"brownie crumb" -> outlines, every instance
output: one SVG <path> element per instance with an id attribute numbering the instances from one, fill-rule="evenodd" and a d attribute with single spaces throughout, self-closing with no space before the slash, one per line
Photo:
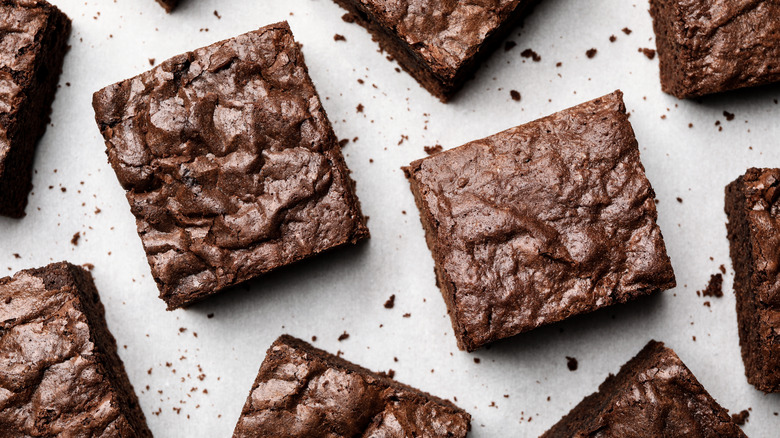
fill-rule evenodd
<path id="1" fill-rule="evenodd" d="M 517 44 L 513 41 L 507 41 L 505 44 L 504 49 L 505 53 L 507 51 L 509 51 L 515 47 L 516 47 Z"/>
<path id="2" fill-rule="evenodd" d="M 514 90 L 511 90 L 510 93 L 512 100 L 516 101 L 520 101 L 521 99 L 521 95 L 518 91 Z"/>
<path id="3" fill-rule="evenodd" d="M 357 105 L 356 110 L 357 113 L 363 113 L 364 109 L 364 107 L 362 103 Z"/>
<path id="4" fill-rule="evenodd" d="M 14 258 L 19 259 L 21 258 L 20 254 L 16 253 L 13 253 Z"/>
<path id="5" fill-rule="evenodd" d="M 556 67 L 560 67 L 562 66 L 562 62 L 557 62 L 556 65 Z"/>
<path id="6" fill-rule="evenodd" d="M 71 242 L 72 245 L 77 246 L 78 246 L 79 240 L 81 236 L 80 232 L 76 232 L 73 236 L 70 242 Z"/>
<path id="7" fill-rule="evenodd" d="M 719 267 L 719 271 L 720 270 L 722 274 L 726 274 L 726 269 L 724 265 L 722 263 Z"/>
<path id="8" fill-rule="evenodd" d="M 81 265 L 83 268 L 91 272 L 94 268 L 94 265 L 91 263 L 85 263 Z"/>
<path id="9" fill-rule="evenodd" d="M 219 14 L 217 10 L 214 10 L 213 12 L 214 16 L 218 19 L 221 19 L 222 18 L 220 14 Z"/>
<path id="10" fill-rule="evenodd" d="M 723 111 L 723 114 L 727 121 L 733 121 L 735 117 L 735 114 L 727 112 L 728 111 Z"/>
<path id="11" fill-rule="evenodd" d="M 734 421 L 737 425 L 742 426 L 746 423 L 749 416 L 749 412 L 746 410 L 742 410 L 741 412 L 737 413 L 731 415 L 732 421 Z"/>
<path id="12" fill-rule="evenodd" d="M 318 341 L 317 340 L 317 336 L 315 335 L 314 335 L 311 337 L 311 341 L 314 342 Z"/>
<path id="13" fill-rule="evenodd" d="M 342 341 L 347 339 L 351 336 L 345 331 L 344 330 L 343 334 L 342 334 L 338 337 L 338 341 Z"/>
<path id="14" fill-rule="evenodd" d="M 430 146 L 425 146 L 424 148 L 425 152 L 429 155 L 433 155 L 442 151 L 443 147 L 442 146 L 437 144 L 438 145 Z"/>
<path id="15" fill-rule="evenodd" d="M 521 56 L 525 58 L 531 58 L 534 62 L 538 62 L 542 59 L 540 55 L 539 55 L 533 50 L 529 48 L 521 52 Z"/>
<path id="16" fill-rule="evenodd" d="M 339 145 L 342 149 L 349 143 L 349 139 L 345 139 L 347 138 L 339 140 Z"/>
<path id="17" fill-rule="evenodd" d="M 678 197 L 676 198 L 677 202 L 682 204 L 683 203 L 683 199 L 680 197 Z"/>
<path id="18" fill-rule="evenodd" d="M 567 362 L 567 368 L 571 371 L 576 371 L 578 367 L 578 362 L 576 358 L 572 357 L 566 356 Z"/>
<path id="19" fill-rule="evenodd" d="M 208 319 L 212 319 L 214 317 L 214 313 L 209 313 L 207 316 Z"/>
<path id="20" fill-rule="evenodd" d="M 356 20 L 355 16 L 353 14 L 349 13 L 346 13 L 341 17 L 344 22 L 350 23 L 354 23 Z"/>
<path id="21" fill-rule="evenodd" d="M 395 296 L 393 293 L 386 301 L 384 304 L 384 308 L 388 309 L 392 309 L 394 306 Z"/>
<path id="22" fill-rule="evenodd" d="M 404 318 L 409 318 L 411 317 L 411 313 L 406 313 L 402 315 Z"/>
<path id="23" fill-rule="evenodd" d="M 719 298 L 723 296 L 722 286 L 723 280 L 722 275 L 719 273 L 712 275 L 706 288 L 702 292 L 702 296 L 709 297 L 714 297 Z"/>
<path id="24" fill-rule="evenodd" d="M 649 48 L 639 48 L 638 51 L 639 53 L 643 53 L 647 58 L 651 60 L 655 58 L 656 54 L 656 50 Z"/>
<path id="25" fill-rule="evenodd" d="M 621 31 L 627 35 L 630 35 L 632 32 L 631 28 L 625 27 Z"/>
<path id="26" fill-rule="evenodd" d="M 613 43 L 617 40 L 617 37 L 615 35 L 611 35 L 609 38 L 609 41 Z"/>
<path id="27" fill-rule="evenodd" d="M 473 360 L 475 364 L 480 364 L 482 359 L 474 357 L 476 358 L 473 358 Z"/>
<path id="28" fill-rule="evenodd" d="M 156 61 L 156 59 L 154 58 L 149 58 L 148 61 L 150 65 L 150 66 L 154 66 Z"/>
<path id="29" fill-rule="evenodd" d="M 341 41 L 346 42 L 346 38 L 342 35 L 338 34 L 334 34 L 334 38 L 333 36 L 334 41 Z"/>
<path id="30" fill-rule="evenodd" d="M 592 59 L 597 54 L 597 50 L 596 48 L 592 48 L 586 51 L 586 56 L 590 59 Z"/>

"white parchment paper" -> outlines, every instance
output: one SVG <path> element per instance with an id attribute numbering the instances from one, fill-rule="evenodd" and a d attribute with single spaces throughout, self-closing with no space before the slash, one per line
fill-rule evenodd
<path id="1" fill-rule="evenodd" d="M 660 92 L 657 59 L 650 60 L 637 49 L 655 47 L 647 2 L 623 0 L 545 0 L 509 39 L 518 45 L 510 51 L 498 50 L 450 105 L 441 104 L 385 58 L 364 28 L 341 21 L 343 11 L 329 0 L 186 0 L 169 16 L 153 0 L 53 0 L 74 21 L 71 43 L 53 110 L 52 123 L 37 149 L 33 193 L 24 220 L 0 219 L 0 266 L 7 274 L 61 260 L 94 264 L 93 274 L 106 307 L 107 319 L 152 431 L 158 437 L 229 437 L 269 344 L 283 332 L 317 342 L 313 344 L 374 370 L 395 369 L 397 380 L 456 401 L 473 415 L 473 437 L 539 436 L 653 338 L 672 346 L 711 394 L 732 413 L 751 408 L 745 432 L 752 437 L 776 437 L 780 428 L 780 395 L 763 395 L 746 382 L 739 352 L 731 270 L 723 209 L 724 186 L 751 166 L 780 166 L 780 87 L 772 86 L 693 101 L 681 101 Z M 93 91 L 146 70 L 150 63 L 281 20 L 288 20 L 304 51 L 309 69 L 339 138 L 358 139 L 344 148 L 373 237 L 368 243 L 307 261 L 206 301 L 186 311 L 166 312 L 150 273 L 127 201 L 107 160 L 90 104 Z M 433 264 L 401 166 L 426 155 L 422 146 L 438 144 L 450 148 L 535 119 L 618 89 L 623 89 L 649 179 L 657 192 L 660 223 L 680 286 L 655 297 L 617 307 L 506 340 L 470 355 L 457 350 L 444 303 L 435 284 Z M 701 298 L 696 295 L 723 263 L 727 269 L 724 298 Z M 542 57 L 538 63 L 520 55 L 529 47 Z M 569 372 L 566 356 L 577 358 L 580 368 Z M 394 293 L 396 306 L 388 311 L 382 304 Z M 510 99 L 510 89 L 523 95 L 520 102 Z M 584 53 L 593 47 L 599 51 L 591 60 Z M 70 242 L 77 231 L 81 236 L 76 247 Z M 334 41 L 335 33 L 346 36 L 346 42 Z M 726 122 L 724 110 L 737 116 Z M 336 340 L 346 330 L 349 339 Z"/>

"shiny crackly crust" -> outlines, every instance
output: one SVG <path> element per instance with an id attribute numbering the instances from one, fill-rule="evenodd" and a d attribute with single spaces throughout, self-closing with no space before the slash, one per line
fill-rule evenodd
<path id="1" fill-rule="evenodd" d="M 599 437 L 608 438 L 626 437 L 711 438 L 745 437 L 744 433 L 732 420 L 725 409 L 719 405 L 703 387 L 674 351 L 655 341 L 650 341 L 644 349 L 622 367 L 616 376 L 611 375 L 600 386 L 598 392 L 587 397 L 540 438 L 568 437 L 577 438 Z"/>
<path id="2" fill-rule="evenodd" d="M 384 377 L 318 349 L 298 339 L 283 334 L 269 349 L 248 397 L 232 438 L 244 438 L 264 436 L 313 438 L 342 436 L 347 437 L 398 437 L 461 438 L 466 436 L 470 427 L 470 415 L 449 402 Z"/>
<path id="3" fill-rule="evenodd" d="M 695 97 L 739 88 L 760 85 L 780 81 L 780 3 L 776 0 L 651 0 L 650 11 L 653 18 L 660 64 L 661 85 L 664 91 L 680 98 Z"/>
<path id="4" fill-rule="evenodd" d="M 340 148 L 287 23 L 279 23 L 170 59 L 148 72 L 96 92 L 93 101 L 97 120 L 106 143 L 110 162 L 125 190 L 162 299 L 172 308 L 185 306 L 214 292 L 317 253 L 369 236 Z"/>
<path id="5" fill-rule="evenodd" d="M 777 257 L 780 253 L 780 169 L 763 169 L 751 168 L 742 176 L 727 186 L 725 208 L 728 218 L 727 228 L 730 245 L 730 252 L 735 273 L 734 286 L 737 303 L 737 313 L 741 348 L 747 380 L 757 388 L 765 392 L 780 392 L 780 261 Z"/>
<path id="6" fill-rule="evenodd" d="M 152 437 L 116 349 L 115 340 L 106 327 L 103 308 L 89 273 L 78 267 L 65 263 L 56 263 L 43 268 L 19 272 L 15 276 L 0 279 L 0 431 L 2 436 L 21 437 L 35 436 Z"/>
<path id="7" fill-rule="evenodd" d="M 0 214 L 15 217 L 23 217 L 28 194 L 31 189 L 32 163 L 34 155 L 35 144 L 45 131 L 65 53 L 71 24 L 67 16 L 54 6 L 42 0 L 1 0 L 0 5 L 0 83 Z"/>
<path id="8" fill-rule="evenodd" d="M 656 219 L 654 194 L 640 161 L 637 143 L 626 114 L 620 91 L 532 122 L 415 162 L 406 169 L 436 265 L 437 278 L 449 310 L 459 347 L 471 351 L 489 342 L 596 309 L 675 286 L 675 278 Z"/>

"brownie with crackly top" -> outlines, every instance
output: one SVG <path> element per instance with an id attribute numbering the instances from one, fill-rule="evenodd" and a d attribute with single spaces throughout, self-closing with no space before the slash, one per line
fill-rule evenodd
<path id="1" fill-rule="evenodd" d="M 152 437 L 132 386 L 117 351 L 117 344 L 106 324 L 103 306 L 90 274 L 82 268 L 63 262 L 36 269 L 22 271 L 13 276 L 0 279 L 0 432 L 1 436 L 22 437 L 87 436 L 141 438 Z"/>
<path id="2" fill-rule="evenodd" d="M 523 16 L 538 0 L 493 0 L 474 2 L 455 0 L 333 0 L 350 12 L 349 17 L 367 29 L 378 42 L 381 48 L 386 51 L 429 92 L 444 102 L 448 101 L 474 73 L 483 59 L 505 38 Z"/>
<path id="3" fill-rule="evenodd" d="M 358 242 L 369 235 L 341 150 L 305 65 L 303 55 L 285 21 L 169 59 L 146 73 L 107 87 L 94 94 L 93 101 L 97 123 L 105 139 L 109 160 L 127 194 L 154 278 L 169 309 L 183 307 L 223 289 L 332 248 Z"/>
<path id="4" fill-rule="evenodd" d="M 0 81 L 0 214 L 16 218 L 24 217 L 28 194 L 32 187 L 32 169 L 36 143 L 45 133 L 67 46 L 67 42 L 71 27 L 70 19 L 56 7 L 42 0 L 1 0 L 0 5 Z"/>
<path id="5" fill-rule="evenodd" d="M 250 392 L 233 434 L 233 438 L 266 437 L 312 437 L 316 436 L 341 437 L 402 437 L 463 438 L 469 433 L 471 416 L 451 403 L 373 372 L 316 348 L 305 342 L 284 334 L 276 340 L 269 349 Z"/>
<path id="6" fill-rule="evenodd" d="M 675 277 L 656 218 L 655 195 L 640 160 L 638 144 L 628 119 L 620 90 L 613 93 L 546 117 L 414 162 L 404 169 L 419 209 L 428 245 L 434 258 L 437 281 L 446 302 L 459 348 L 471 351 L 493 341 L 617 303 L 621 303 L 675 286 Z"/>
<path id="7" fill-rule="evenodd" d="M 649 438 L 653 437 L 684 438 L 742 438 L 746 436 L 725 410 L 706 390 L 672 349 L 665 347 L 662 342 L 650 341 L 637 355 L 623 366 L 617 375 L 610 375 L 599 387 L 598 391 L 582 400 L 574 409 L 540 438 L 570 437 L 574 438 L 599 437 L 617 437 Z"/>
<path id="8" fill-rule="evenodd" d="M 664 91 L 679 98 L 689 98 L 741 88 L 766 84 L 780 81 L 780 3 L 776 0 L 731 0 L 727 1 L 705 0 L 650 0 L 650 7 L 659 58 L 661 86 Z"/>
<path id="9" fill-rule="evenodd" d="M 780 266 L 777 261 L 780 250 L 780 168 L 750 168 L 741 176 L 727 186 L 725 192 L 725 210 L 728 217 L 727 228 L 730 245 L 730 254 L 735 274 L 734 283 L 741 351 L 748 382 L 764 392 L 780 392 Z"/>

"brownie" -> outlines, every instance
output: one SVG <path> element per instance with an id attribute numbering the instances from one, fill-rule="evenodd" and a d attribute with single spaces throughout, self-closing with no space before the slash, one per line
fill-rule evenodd
<path id="1" fill-rule="evenodd" d="M 3 437 L 152 437 L 133 389 L 117 351 L 117 344 L 106 324 L 103 306 L 90 274 L 82 268 L 63 262 L 36 269 L 22 271 L 13 276 L 0 279 L 0 430 Z"/>
<path id="2" fill-rule="evenodd" d="M 233 438 L 264 437 L 407 437 L 452 438 L 465 437 L 470 429 L 470 415 L 450 402 L 396 382 L 390 378 L 370 371 L 312 346 L 305 342 L 284 334 L 275 341 L 269 349 L 250 392 L 233 434 Z"/>
<path id="3" fill-rule="evenodd" d="M 70 19 L 57 8 L 42 0 L 0 0 L 0 25 L 4 29 L 0 33 L 0 214 L 17 218 L 24 216 L 28 194 L 32 187 L 32 166 L 36 144 L 45 132 L 65 54 L 68 48 L 67 42 L 71 27 Z"/>
<path id="4" fill-rule="evenodd" d="M 106 142 L 109 160 L 126 192 L 161 297 L 171 309 L 183 307 L 220 290 L 329 249 L 360 241 L 369 235 L 340 147 L 306 68 L 300 47 L 294 40 L 287 22 L 272 25 L 169 59 L 148 72 L 97 91 L 92 99 L 97 122 Z"/>
<path id="5" fill-rule="evenodd" d="M 387 52 L 429 92 L 445 103 L 472 76 L 482 60 L 510 33 L 514 26 L 536 0 L 497 0 L 486 2 L 471 2 L 447 0 L 333 0 L 351 13 L 349 17 L 367 29 L 383 50 Z"/>
<path id="6" fill-rule="evenodd" d="M 169 14 L 177 5 L 179 0 L 157 0 L 157 1 Z"/>
<path id="7" fill-rule="evenodd" d="M 622 367 L 617 375 L 610 375 L 599 387 L 598 391 L 582 400 L 574 409 L 540 438 L 567 437 L 663 437 L 667 438 L 684 437 L 692 438 L 705 437 L 709 438 L 746 437 L 738 425 L 732 421 L 726 410 L 717 403 L 675 353 L 660 342 L 650 341 L 637 355 Z"/>
<path id="8" fill-rule="evenodd" d="M 663 91 L 680 98 L 696 97 L 745 87 L 761 85 L 780 81 L 780 2 L 774 0 L 650 0 L 650 6 L 660 64 L 660 77 Z"/>
<path id="9" fill-rule="evenodd" d="M 446 302 L 459 348 L 472 351 L 487 343 L 577 315 L 675 286 L 675 277 L 656 218 L 655 196 L 640 160 L 638 146 L 624 106 L 620 90 L 547 117 L 414 162 L 404 169 L 419 209 L 428 245 L 434 257 L 437 281 Z"/>
<path id="10" fill-rule="evenodd" d="M 727 228 L 730 245 L 730 253 L 735 274 L 734 283 L 741 350 L 748 382 L 764 392 L 780 392 L 780 268 L 777 263 L 780 252 L 780 175 L 780 169 L 760 169 L 752 168 L 727 186 L 725 192 L 725 208 L 728 219 Z"/>

